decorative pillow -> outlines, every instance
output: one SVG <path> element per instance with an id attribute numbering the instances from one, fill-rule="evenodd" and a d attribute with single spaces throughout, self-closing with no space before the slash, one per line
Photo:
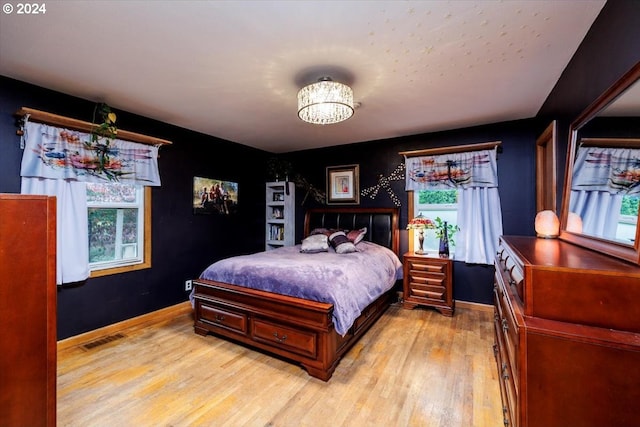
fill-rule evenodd
<path id="1" fill-rule="evenodd" d="M 331 230 L 324 228 L 314 228 L 309 234 L 309 236 L 321 234 L 327 236 L 327 237 L 335 231 L 336 230 Z"/>
<path id="2" fill-rule="evenodd" d="M 310 253 L 327 252 L 329 248 L 328 239 L 326 235 L 322 234 L 314 234 L 316 235 L 311 235 L 303 240 L 302 241 L 301 248 L 300 252 L 305 253 Z"/>
<path id="3" fill-rule="evenodd" d="M 329 236 L 329 241 L 332 247 L 335 249 L 336 253 L 340 254 L 356 252 L 357 250 L 355 246 L 347 237 L 345 231 L 336 231 Z"/>
<path id="4" fill-rule="evenodd" d="M 365 236 L 367 232 L 367 227 L 364 227 L 358 230 L 353 230 L 349 231 L 346 235 L 349 241 L 350 241 L 355 245 L 356 245 L 361 241 L 362 241 Z"/>

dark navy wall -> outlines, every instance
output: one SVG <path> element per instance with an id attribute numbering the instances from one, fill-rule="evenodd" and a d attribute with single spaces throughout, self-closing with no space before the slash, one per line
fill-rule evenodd
<path id="1" fill-rule="evenodd" d="M 609 0 L 605 5 L 555 86 L 538 113 L 537 117 L 549 121 L 558 119 L 558 191 L 558 201 L 563 197 L 561 191 L 564 179 L 565 162 L 569 137 L 570 124 L 592 103 L 640 60 L 640 0 Z"/>
<path id="2" fill-rule="evenodd" d="M 161 148 L 159 163 L 162 185 L 152 189 L 152 268 L 92 279 L 80 286 L 58 288 L 58 340 L 185 301 L 189 294 L 183 290 L 185 280 L 196 277 L 213 260 L 236 254 L 258 251 L 264 248 L 264 200 L 265 162 L 267 153 L 117 110 L 119 128 L 173 141 L 173 145 Z M 18 108 L 25 106 L 79 119 L 91 121 L 94 103 L 6 78 L 0 77 L 0 192 L 20 193 L 19 167 L 22 155 L 16 130 L 13 114 Z M 239 182 L 239 214 L 234 216 L 193 215 L 191 208 L 193 175 Z M 16 304 L 20 299 L 18 286 L 16 290 Z"/>
<path id="3" fill-rule="evenodd" d="M 534 119 L 530 119 L 448 131 L 363 143 L 294 152 L 287 155 L 293 166 L 294 171 L 301 174 L 309 181 L 324 188 L 326 166 L 359 164 L 361 190 L 378 185 L 380 175 L 388 177 L 404 159 L 398 152 L 429 148 L 497 141 L 502 141 L 502 152 L 498 156 L 498 168 L 499 190 L 502 206 L 503 228 L 505 234 L 534 235 L 533 222 L 535 215 L 535 140 L 544 128 L 544 124 Z M 454 262 L 454 299 L 492 304 L 493 266 L 471 265 L 460 262 Z M 392 181 L 390 188 L 401 201 L 400 226 L 406 225 L 408 218 L 407 194 L 404 188 L 404 180 Z M 380 188 L 375 199 L 361 195 L 359 205 L 373 207 L 395 207 L 394 203 L 385 188 Z M 401 252 L 406 252 L 408 248 L 408 232 L 403 230 L 401 234 Z M 302 212 L 298 217 L 297 238 L 302 238 Z M 298 190 L 297 197 L 300 201 L 304 198 L 304 191 Z M 309 198 L 306 203 L 307 207 L 316 206 Z"/>

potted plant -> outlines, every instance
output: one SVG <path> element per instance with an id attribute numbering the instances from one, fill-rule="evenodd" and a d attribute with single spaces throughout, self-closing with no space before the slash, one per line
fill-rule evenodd
<path id="1" fill-rule="evenodd" d="M 455 245 L 455 242 L 453 238 L 456 232 L 460 230 L 458 226 L 449 224 L 447 221 L 443 221 L 440 217 L 436 217 L 434 221 L 435 225 L 434 227 L 436 236 L 439 240 L 439 255 L 442 257 L 449 257 L 450 254 L 449 249 L 449 245 Z"/>

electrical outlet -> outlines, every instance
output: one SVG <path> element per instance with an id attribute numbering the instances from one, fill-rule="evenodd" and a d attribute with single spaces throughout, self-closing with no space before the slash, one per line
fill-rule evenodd
<path id="1" fill-rule="evenodd" d="M 192 280 L 186 280 L 185 283 L 185 291 L 190 291 L 192 288 Z"/>

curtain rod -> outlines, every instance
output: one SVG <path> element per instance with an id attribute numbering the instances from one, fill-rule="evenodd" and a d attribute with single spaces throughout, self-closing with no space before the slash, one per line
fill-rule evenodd
<path id="1" fill-rule="evenodd" d="M 640 139 L 634 138 L 583 138 L 579 141 L 581 146 L 591 147 L 614 148 L 640 148 Z"/>
<path id="2" fill-rule="evenodd" d="M 29 116 L 30 121 L 68 128 L 78 131 L 92 132 L 99 125 L 92 123 L 75 119 L 26 107 L 22 107 L 14 114 L 19 117 Z M 150 145 L 158 146 L 167 145 L 172 145 L 171 141 L 166 140 L 124 130 L 118 129 L 116 136 L 119 139 Z"/>
<path id="3" fill-rule="evenodd" d="M 496 141 L 494 142 L 482 143 L 453 146 L 418 150 L 398 152 L 399 154 L 408 157 L 412 157 L 428 155 L 434 155 L 447 154 L 470 151 L 475 151 L 488 149 L 492 149 L 498 146 L 498 152 L 502 151 L 501 141 Z"/>

